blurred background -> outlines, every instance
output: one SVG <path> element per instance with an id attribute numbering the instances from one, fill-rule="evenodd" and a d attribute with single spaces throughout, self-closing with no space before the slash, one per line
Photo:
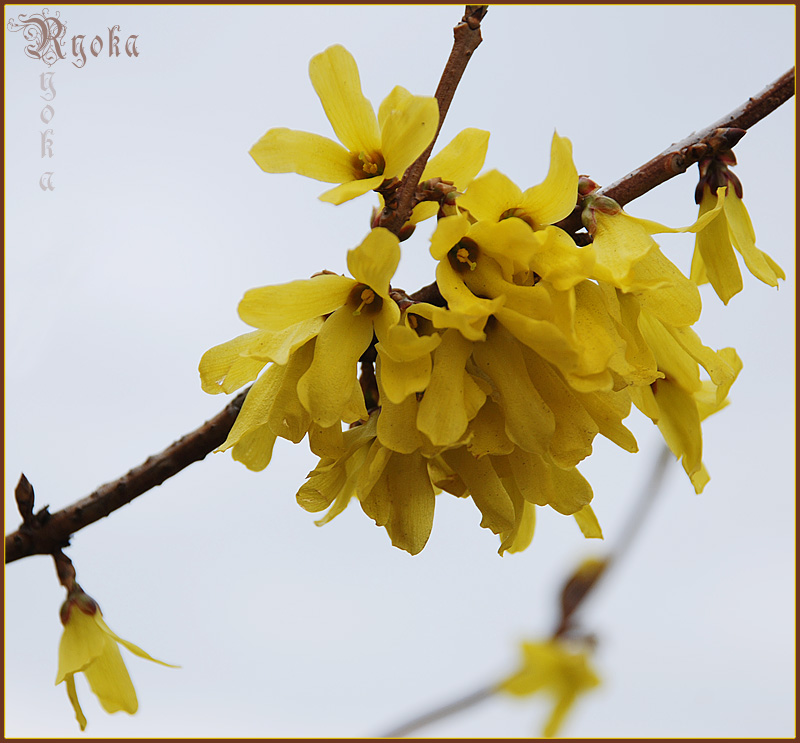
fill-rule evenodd
<path id="1" fill-rule="evenodd" d="M 334 136 L 307 76 L 309 58 L 333 43 L 343 43 L 358 60 L 364 92 L 376 107 L 396 83 L 419 95 L 434 93 L 464 6 L 51 6 L 73 35 L 105 39 L 103 50 L 78 69 L 70 57 L 50 67 L 25 55 L 23 34 L 8 31 L 8 20 L 43 8 L 6 5 L 5 533 L 19 526 L 12 491 L 23 471 L 36 491 L 36 507 L 57 511 L 124 473 L 216 414 L 228 401 L 202 393 L 196 368 L 204 350 L 249 330 L 237 317 L 236 306 L 247 288 L 302 278 L 322 269 L 346 272 L 345 252 L 363 240 L 375 200 L 371 194 L 337 208 L 316 199 L 328 186 L 296 175 L 266 175 L 247 153 L 267 128 L 282 126 Z M 89 725 L 85 735 L 104 737 L 371 736 L 516 670 L 521 640 L 544 638 L 554 627 L 559 587 L 581 559 L 611 549 L 659 453 L 660 435 L 635 409 L 627 423 L 639 439 L 640 454 L 627 454 L 600 437 L 581 470 L 592 484 L 605 542 L 584 540 L 572 519 L 539 508 L 536 538 L 526 552 L 501 558 L 473 503 L 441 495 L 429 544 L 416 558 L 397 550 L 356 504 L 321 529 L 293 498 L 315 461 L 306 446 L 279 440 L 269 469 L 252 474 L 226 454 L 211 455 L 75 537 L 68 551 L 82 587 L 99 602 L 112 630 L 181 670 L 163 668 L 123 653 L 141 701 L 137 716 L 105 714 L 80 675 L 77 688 Z M 573 737 L 792 737 L 795 730 L 795 99 L 750 130 L 735 152 L 759 247 L 781 264 L 789 279 L 776 291 L 744 273 L 745 290 L 724 307 L 708 285 L 698 332 L 707 346 L 736 348 L 745 363 L 727 409 L 704 424 L 704 460 L 713 479 L 698 497 L 678 464 L 669 467 L 663 492 L 629 553 L 584 607 L 583 626 L 600 640 L 593 663 L 604 684 L 578 702 L 561 733 Z M 498 6 L 489 7 L 481 44 L 466 71 L 439 138 L 439 148 L 467 126 L 491 131 L 487 162 L 526 189 L 545 178 L 553 129 L 572 140 L 578 170 L 607 186 L 683 137 L 718 120 L 792 67 L 795 57 L 795 6 Z M 54 687 L 63 595 L 50 558 L 38 555 L 7 566 L 5 589 L 5 736 L 66 738 L 81 735 L 63 685 Z M 551 707 L 548 698 L 498 698 L 420 731 L 421 736 L 538 736 Z M 695 221 L 696 168 L 625 207 L 633 214 L 680 227 Z M 434 264 L 426 248 L 433 223 L 424 223 L 406 244 L 394 285 L 412 291 L 432 281 Z M 693 235 L 658 236 L 668 256 L 688 274 Z M 56 92 L 50 124 L 42 124 L 41 73 L 50 70 Z M 108 30 L 118 24 L 121 56 L 108 57 Z M 53 158 L 41 158 L 41 131 L 53 128 Z M 43 192 L 38 184 L 43 171 L 53 171 L 54 192 Z M 138 58 L 125 55 L 124 40 L 137 34 Z"/>

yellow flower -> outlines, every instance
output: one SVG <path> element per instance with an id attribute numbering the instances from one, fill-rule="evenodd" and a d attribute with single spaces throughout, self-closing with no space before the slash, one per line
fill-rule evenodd
<path id="1" fill-rule="evenodd" d="M 456 192 L 463 192 L 476 176 L 483 166 L 488 146 L 489 132 L 472 128 L 463 129 L 448 145 L 428 160 L 420 179 L 420 186 L 430 179 L 438 178 L 452 185 Z M 414 207 L 409 223 L 414 225 L 437 214 L 439 207 L 438 202 L 424 201 Z M 456 207 L 447 207 L 447 214 Z M 384 201 L 381 196 L 381 207 Z"/>
<path id="2" fill-rule="evenodd" d="M 322 457 L 316 468 L 308 475 L 308 480 L 297 493 L 297 501 L 306 511 L 316 512 L 329 509 L 326 515 L 316 523 L 322 526 L 345 509 L 352 497 L 357 497 L 362 509 L 377 525 L 385 527 L 393 545 L 414 555 L 423 549 L 431 533 L 434 513 L 434 488 L 431 482 L 426 459 L 420 452 L 402 453 L 388 449 L 376 439 L 380 413 L 372 414 L 367 422 L 344 432 L 342 450 L 338 456 Z"/>
<path id="3" fill-rule="evenodd" d="M 593 237 L 592 245 L 596 261 L 591 277 L 629 292 L 645 289 L 656 289 L 673 284 L 674 272 L 659 274 L 637 272 L 637 265 L 653 251 L 659 249 L 651 235 L 661 233 L 699 232 L 718 216 L 722 208 L 721 199 L 709 205 L 694 224 L 681 228 L 671 228 L 653 221 L 635 217 L 626 213 L 614 200 L 604 196 L 595 196 L 593 192 L 597 187 L 590 179 L 582 178 L 580 188 L 584 195 L 582 218 L 584 225 Z"/>
<path id="4" fill-rule="evenodd" d="M 384 228 L 373 229 L 358 247 L 348 252 L 347 265 L 354 278 L 324 273 L 309 279 L 249 290 L 238 307 L 241 319 L 260 329 L 208 350 L 201 360 L 199 369 L 204 390 L 211 393 L 232 391 L 255 379 L 268 363 L 273 362 L 250 391 L 222 450 L 234 447 L 234 457 L 253 470 L 263 469 L 268 464 L 276 435 L 297 443 L 311 430 L 326 429 L 368 418 L 368 413 L 357 377 L 357 362 L 376 335 L 384 352 L 399 361 L 425 356 L 439 341 L 438 335 L 419 337 L 411 328 L 400 324 L 401 312 L 390 293 L 390 282 L 400 259 L 399 239 Z M 401 389 L 403 366 L 387 371 L 389 385 Z"/>
<path id="5" fill-rule="evenodd" d="M 544 182 L 523 191 L 502 173 L 493 170 L 474 180 L 458 202 L 461 207 L 468 210 L 476 221 L 499 221 L 511 217 L 516 217 L 528 223 L 533 229 L 538 230 L 554 224 L 569 215 L 577 204 L 578 173 L 572 159 L 572 146 L 570 140 L 555 133 L 552 138 L 550 167 Z"/>
<path id="6" fill-rule="evenodd" d="M 59 648 L 59 662 L 56 684 L 66 681 L 67 692 L 82 731 L 86 728 L 87 722 L 78 700 L 74 677 L 78 673 L 84 673 L 91 689 L 107 712 L 112 713 L 120 711 L 135 714 L 138 708 L 136 693 L 118 647 L 119 643 L 139 657 L 170 667 L 176 667 L 153 658 L 137 646 L 117 636 L 106 624 L 98 605 L 76 585 L 61 609 L 61 619 L 64 629 Z"/>
<path id="7" fill-rule="evenodd" d="M 697 233 L 691 268 L 691 278 L 696 284 L 710 283 L 719 297 L 725 304 L 744 287 L 734 249 L 740 253 L 749 271 L 762 282 L 774 287 L 778 287 L 778 279 L 785 279 L 785 273 L 771 257 L 756 247 L 754 230 L 748 213 L 735 187 L 735 182 L 720 190 L 724 196 L 722 215 L 710 223 Z M 703 187 L 699 210 L 701 217 L 711 209 L 717 200 L 708 184 Z"/>
<path id="8" fill-rule="evenodd" d="M 548 693 L 555 698 L 555 706 L 543 730 L 544 737 L 552 737 L 556 735 L 570 709 L 579 695 L 598 685 L 600 681 L 588 663 L 588 654 L 584 652 L 572 652 L 562 641 L 555 639 L 543 642 L 526 642 L 522 644 L 523 658 L 522 667 L 514 674 L 499 684 L 499 690 L 518 696 L 523 696 L 537 693 L 541 691 Z"/>
<path id="9" fill-rule="evenodd" d="M 380 106 L 377 119 L 371 103 L 363 95 L 357 66 L 351 54 L 340 45 L 334 45 L 312 58 L 309 67 L 311 81 L 329 120 L 341 144 L 319 135 L 282 128 L 270 129 L 251 149 L 250 154 L 264 171 L 272 173 L 293 172 L 325 182 L 342 184 L 322 194 L 321 200 L 339 204 L 377 188 L 384 180 L 401 177 L 405 171 L 429 145 L 436 133 L 439 120 L 438 102 L 432 97 L 414 96 L 400 86 L 395 87 Z"/>
<path id="10" fill-rule="evenodd" d="M 632 389 L 630 394 L 637 407 L 657 424 L 665 441 L 675 456 L 679 458 L 697 493 L 701 493 L 710 478 L 702 461 L 702 441 L 701 420 L 725 406 L 728 393 L 743 365 L 733 348 L 724 348 L 717 352 L 705 346 L 690 327 L 678 328 L 666 324 L 645 310 L 641 313 L 639 321 L 643 336 L 652 349 L 663 378 L 657 380 L 649 387 L 645 386 Z M 701 381 L 699 367 L 703 366 L 711 379 Z"/>

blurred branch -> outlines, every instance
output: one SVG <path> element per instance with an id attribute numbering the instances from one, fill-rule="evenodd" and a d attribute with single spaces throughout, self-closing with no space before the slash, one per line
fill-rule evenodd
<path id="1" fill-rule="evenodd" d="M 56 554 L 69 545 L 70 535 L 108 515 L 150 489 L 159 485 L 194 462 L 199 461 L 223 443 L 232 427 L 247 394 L 247 389 L 236 397 L 216 416 L 118 479 L 102 486 L 85 498 L 53 514 L 45 507 L 32 517 L 33 490 L 23 474 L 16 491 L 25 495 L 20 505 L 24 522 L 17 531 L 5 537 L 5 562 L 9 563 L 34 554 Z"/>
<path id="2" fill-rule="evenodd" d="M 720 137 L 718 129 L 740 129 L 745 131 L 774 111 L 795 94 L 795 68 L 793 67 L 778 79 L 733 111 L 699 132 L 694 133 L 668 148 L 645 164 L 606 187 L 600 189 L 597 193 L 614 199 L 619 205 L 623 206 L 677 175 L 685 172 L 690 166 L 719 149 L 729 146 L 724 137 Z M 581 228 L 580 210 L 576 210 L 556 225 L 569 232 L 574 233 Z"/>
<path id="3" fill-rule="evenodd" d="M 662 445 L 660 453 L 647 481 L 635 503 L 615 548 L 604 559 L 592 561 L 579 567 L 566 582 L 561 597 L 561 618 L 552 636 L 553 640 L 569 636 L 574 629 L 572 618 L 610 565 L 617 562 L 628 550 L 635 536 L 639 532 L 663 484 L 667 466 L 674 458 L 666 445 Z M 451 702 L 435 708 L 396 727 L 377 737 L 404 737 L 425 726 L 480 703 L 499 691 L 503 679 L 493 684 L 481 687 Z"/>
<path id="4" fill-rule="evenodd" d="M 418 729 L 475 705 L 487 699 L 497 692 L 500 682 L 481 688 L 456 700 L 410 720 L 403 724 L 377 737 L 394 738 L 404 737 Z"/>
<path id="5" fill-rule="evenodd" d="M 586 598 L 596 587 L 601 577 L 607 575 L 608 569 L 612 564 L 616 564 L 629 549 L 635 537 L 640 531 L 661 489 L 669 463 L 675 459 L 667 445 L 662 444 L 660 452 L 647 481 L 635 501 L 627 522 L 623 527 L 617 540 L 615 548 L 604 558 L 588 562 L 581 566 L 577 570 L 566 582 L 561 597 L 562 615 L 552 637 L 556 638 L 568 636 L 574 630 L 573 617 Z"/>
<path id="6" fill-rule="evenodd" d="M 436 133 L 430 145 L 406 171 L 392 201 L 386 200 L 386 206 L 377 223 L 397 235 L 411 215 L 418 184 L 436 141 L 460 80 L 473 53 L 482 41 L 480 24 L 488 9 L 486 5 L 467 5 L 462 20 L 454 29 L 454 44 L 435 94 L 439 107 L 439 121 Z"/>

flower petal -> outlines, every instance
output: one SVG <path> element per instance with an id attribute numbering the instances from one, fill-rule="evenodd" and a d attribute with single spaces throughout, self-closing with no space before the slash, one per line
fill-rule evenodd
<path id="1" fill-rule="evenodd" d="M 439 120 L 439 107 L 435 97 L 415 96 L 400 86 L 396 86 L 382 103 L 379 112 L 381 132 L 381 150 L 385 161 L 384 178 L 401 177 L 405 171 L 422 153 L 430 144 L 436 134 Z"/>
<path id="2" fill-rule="evenodd" d="M 393 453 L 386 465 L 380 478 L 370 493 L 371 497 L 385 501 L 385 508 L 389 511 L 385 526 L 393 545 L 414 555 L 422 551 L 428 540 L 432 529 L 435 501 L 434 491 L 429 477 L 425 459 L 419 454 L 403 454 Z"/>
<path id="3" fill-rule="evenodd" d="M 309 74 L 311 81 L 337 137 L 351 153 L 364 152 L 370 154 L 377 152 L 380 148 L 380 134 L 377 120 L 371 103 L 362 93 L 359 72 L 353 56 L 341 45 L 333 45 L 311 59 L 309 66 Z"/>
<path id="4" fill-rule="evenodd" d="M 542 183 L 525 191 L 520 205 L 538 226 L 551 225 L 568 216 L 576 206 L 577 201 L 578 173 L 572 157 L 572 146 L 570 140 L 554 132 L 551 144 L 551 156 L 548 174 Z"/>
<path id="5" fill-rule="evenodd" d="M 490 133 L 479 129 L 468 128 L 463 130 L 447 145 L 438 153 L 429 160 L 421 177 L 421 181 L 436 177 L 452 182 L 458 191 L 463 191 L 477 175 L 483 166 L 487 152 Z"/>
<path id="6" fill-rule="evenodd" d="M 368 314 L 354 315 L 352 308 L 347 305 L 338 309 L 328 318 L 317 336 L 313 362 L 298 382 L 297 395 L 313 421 L 326 428 L 339 422 L 350 401 L 353 382 L 357 377 L 356 373 L 358 360 L 373 338 L 373 322 Z"/>
<path id="7" fill-rule="evenodd" d="M 431 238 L 431 243 L 430 252 L 433 258 L 438 261 L 444 260 L 451 249 L 466 235 L 469 228 L 469 217 L 464 213 L 456 215 L 448 216 L 438 221 L 436 228 Z"/>
<path id="8" fill-rule="evenodd" d="M 653 288 L 631 291 L 639 300 L 642 308 L 647 309 L 667 324 L 678 327 L 692 325 L 699 319 L 702 306 L 700 295 L 696 284 L 685 277 L 657 246 L 650 250 L 646 257 L 633 266 L 633 283 L 641 285 L 648 282 L 665 281 L 665 285 Z"/>
<path id="9" fill-rule="evenodd" d="M 238 337 L 210 349 L 203 354 L 199 366 L 202 389 L 209 394 L 229 393 L 238 389 L 247 383 L 255 379 L 266 364 L 266 360 L 250 358 L 243 355 L 254 343 L 269 335 L 269 331 L 258 330 Z"/>
<path id="10" fill-rule="evenodd" d="M 275 362 L 280 365 L 285 365 L 293 353 L 317 334 L 324 322 L 324 317 L 318 316 L 301 322 L 279 331 L 260 331 L 259 335 L 243 353 L 244 356 L 260 360 Z"/>
<path id="11" fill-rule="evenodd" d="M 496 389 L 495 399 L 499 401 L 506 418 L 506 432 L 510 440 L 527 451 L 547 451 L 555 429 L 554 416 L 529 377 L 520 346 L 506 329 L 497 324 L 488 334 L 486 342 L 474 344 L 473 357 L 479 369 L 489 378 Z"/>
<path id="12" fill-rule="evenodd" d="M 481 527 L 490 529 L 496 535 L 513 529 L 515 522 L 515 513 L 512 501 L 502 484 L 492 465 L 491 458 L 487 456 L 475 459 L 464 446 L 442 452 L 441 457 L 452 470 L 456 472 L 467 486 L 474 502 L 482 514 Z"/>
<path id="13" fill-rule="evenodd" d="M 107 638 L 103 653 L 84 670 L 85 675 L 92 691 L 97 697 L 105 711 L 109 713 L 124 711 L 130 714 L 135 714 L 138 709 L 138 702 L 132 681 L 116 644 L 111 638 Z"/>
<path id="14" fill-rule="evenodd" d="M 730 193 L 725 200 L 724 209 L 732 241 L 735 248 L 741 254 L 750 273 L 763 282 L 777 288 L 779 278 L 785 279 L 785 274 L 775 262 L 770 259 L 760 250 L 755 246 L 755 235 L 749 215 L 742 201 L 731 188 Z"/>
<path id="15" fill-rule="evenodd" d="M 318 199 L 321 201 L 338 205 L 358 197 L 378 187 L 384 180 L 383 176 L 377 176 L 369 178 L 354 180 L 348 182 L 344 182 L 340 185 L 323 193 Z"/>
<path id="16" fill-rule="evenodd" d="M 695 243 L 695 255 L 699 254 L 700 262 L 693 260 L 692 264 L 691 279 L 700 284 L 703 279 L 711 283 L 716 293 L 725 304 L 743 288 L 742 275 L 732 246 L 726 216 L 714 220 L 697 233 Z M 713 206 L 715 199 L 706 187 L 699 209 L 699 214 L 703 215 Z M 700 271 L 701 264 L 704 270 L 701 275 Z"/>
<path id="17" fill-rule="evenodd" d="M 659 407 L 660 415 L 657 424 L 665 441 L 675 456 L 681 459 L 683 466 L 690 478 L 702 469 L 702 436 L 700 419 L 697 405 L 692 395 L 677 384 L 667 379 L 657 381 L 655 396 Z M 697 483 L 694 483 L 698 494 Z"/>
<path id="18" fill-rule="evenodd" d="M 496 170 L 491 170 L 472 181 L 465 193 L 459 197 L 457 202 L 460 207 L 467 209 L 474 218 L 479 221 L 498 221 L 507 210 L 520 206 L 522 199 L 522 190 L 506 176 Z"/>
<path id="19" fill-rule="evenodd" d="M 78 607 L 73 606 L 59 644 L 59 660 L 56 684 L 62 683 L 69 675 L 82 671 L 104 651 L 105 645 L 105 636 L 97 627 L 93 618 L 83 612 Z"/>
<path id="20" fill-rule="evenodd" d="M 271 460 L 274 446 L 277 436 L 270 428 L 268 423 L 246 432 L 232 448 L 232 458 L 243 464 L 251 471 L 261 471 L 267 467 Z"/>
<path id="21" fill-rule="evenodd" d="M 385 352 L 381 343 L 375 345 L 380 361 L 380 370 L 379 383 L 382 387 L 381 402 L 385 402 L 384 397 L 394 405 L 398 405 L 408 398 L 412 393 L 421 392 L 429 385 L 432 365 L 430 353 L 426 354 L 414 360 L 398 362 Z"/>
<path id="22" fill-rule="evenodd" d="M 603 538 L 602 531 L 596 516 L 591 506 L 587 504 L 583 506 L 580 510 L 572 514 L 584 537 L 587 538 Z"/>
<path id="23" fill-rule="evenodd" d="M 550 283 L 559 291 L 564 291 L 573 287 L 593 274 L 596 260 L 596 255 L 592 246 L 578 247 L 570 237 L 561 229 L 548 225 L 543 229 L 533 233 L 539 244 L 537 249 L 530 261 L 530 267 L 541 277 Z"/>
<path id="24" fill-rule="evenodd" d="M 66 682 L 68 697 L 72 705 L 78 722 L 82 731 L 86 729 L 87 721 L 82 711 L 78 698 L 73 674 L 69 674 L 66 678 Z"/>
<path id="25" fill-rule="evenodd" d="M 331 313 L 345 303 L 352 289 L 357 282 L 348 277 L 323 273 L 310 279 L 298 280 L 283 284 L 258 288 L 247 291 L 239 305 L 238 310 L 241 320 L 254 327 L 280 331 L 298 323 Z"/>
<path id="26" fill-rule="evenodd" d="M 388 230 L 382 227 L 377 227 L 370 232 L 358 247 L 348 251 L 347 258 L 347 266 L 351 274 L 357 281 L 367 285 L 387 301 L 389 301 L 389 285 L 399 263 L 401 254 L 398 238 Z"/>
<path id="27" fill-rule="evenodd" d="M 472 343 L 464 338 L 457 330 L 449 329 L 442 335 L 442 342 L 434 352 L 431 378 L 419 407 L 417 426 L 435 446 L 448 446 L 456 443 L 465 432 L 469 419 L 465 403 L 465 367 L 472 350 Z"/>
<path id="28" fill-rule="evenodd" d="M 97 625 L 102 631 L 116 642 L 123 645 L 129 651 L 137 656 L 155 663 L 169 667 L 177 668 L 179 667 L 156 659 L 152 657 L 143 650 L 134 644 L 116 635 L 108 626 L 105 622 L 99 609 L 94 616 L 94 620 Z"/>
<path id="29" fill-rule="evenodd" d="M 355 179 L 353 156 L 339 144 L 325 137 L 315 134 L 283 128 L 272 128 L 250 149 L 250 154 L 262 170 L 269 173 L 295 173 L 324 182 L 341 183 Z"/>

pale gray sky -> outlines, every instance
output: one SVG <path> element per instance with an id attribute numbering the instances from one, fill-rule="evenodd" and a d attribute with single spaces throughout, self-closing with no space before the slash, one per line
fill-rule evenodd
<path id="1" fill-rule="evenodd" d="M 364 91 L 376 106 L 397 83 L 420 95 L 434 92 L 463 6 L 56 6 L 69 35 L 138 34 L 139 57 L 90 56 L 82 69 L 62 60 L 54 65 L 54 156 L 44 169 L 40 151 L 42 62 L 25 57 L 23 34 L 6 31 L 6 533 L 18 526 L 12 490 L 23 471 L 36 489 L 37 507 L 62 508 L 143 461 L 220 410 L 227 400 L 201 392 L 196 366 L 205 349 L 249 330 L 235 312 L 246 289 L 301 278 L 322 269 L 345 272 L 345 254 L 367 233 L 371 195 L 337 208 L 316 200 L 326 185 L 294 175 L 266 175 L 248 157 L 249 147 L 273 125 L 333 134 L 307 77 L 308 59 L 334 42 L 347 46 L 359 63 Z M 440 497 L 431 541 L 416 558 L 402 552 L 355 506 L 321 529 L 293 498 L 314 460 L 306 446 L 280 442 L 269 469 L 253 474 L 224 454 L 213 455 L 76 536 L 69 551 L 82 586 L 100 603 L 110 627 L 179 671 L 124 655 L 141 702 L 137 716 L 106 715 L 79 679 L 89 736 L 369 736 L 515 670 L 520 640 L 542 638 L 553 628 L 558 588 L 576 562 L 611 547 L 659 450 L 655 426 L 634 411 L 628 421 L 642 452 L 630 456 L 600 438 L 581 470 L 591 482 L 606 543 L 584 541 L 571 519 L 540 510 L 535 541 L 525 553 L 500 557 L 472 502 Z M 745 364 L 727 409 L 705 425 L 705 462 L 713 479 L 697 497 L 679 465 L 670 467 L 664 493 L 630 553 L 585 609 L 584 624 L 600 638 L 594 664 L 604 684 L 579 703 L 562 731 L 567 736 L 793 736 L 795 731 L 795 245 L 794 100 L 753 128 L 736 148 L 745 197 L 761 247 L 783 267 L 789 279 L 776 292 L 745 273 L 745 290 L 724 307 L 707 286 L 699 334 L 711 348 L 736 347 Z M 717 120 L 791 67 L 795 57 L 794 6 L 491 6 L 483 37 L 457 93 L 439 142 L 470 126 L 491 131 L 486 168 L 499 168 L 524 188 L 544 179 L 553 129 L 571 139 L 578 170 L 607 185 L 681 138 Z M 8 566 L 6 577 L 6 735 L 64 738 L 81 735 L 63 686 L 55 687 L 62 595 L 50 558 L 36 556 Z M 420 732 L 432 736 L 538 736 L 550 702 L 498 698 Z M 627 207 L 628 212 L 679 227 L 695 220 L 695 169 Z M 394 284 L 410 291 L 432 281 L 425 224 L 407 244 Z M 682 234 L 658 240 L 672 259 L 687 272 L 694 238 Z M 57 190 L 44 194 L 37 184 L 43 170 L 53 170 Z M 41 6 L 6 6 L 6 18 L 43 11 Z"/>

